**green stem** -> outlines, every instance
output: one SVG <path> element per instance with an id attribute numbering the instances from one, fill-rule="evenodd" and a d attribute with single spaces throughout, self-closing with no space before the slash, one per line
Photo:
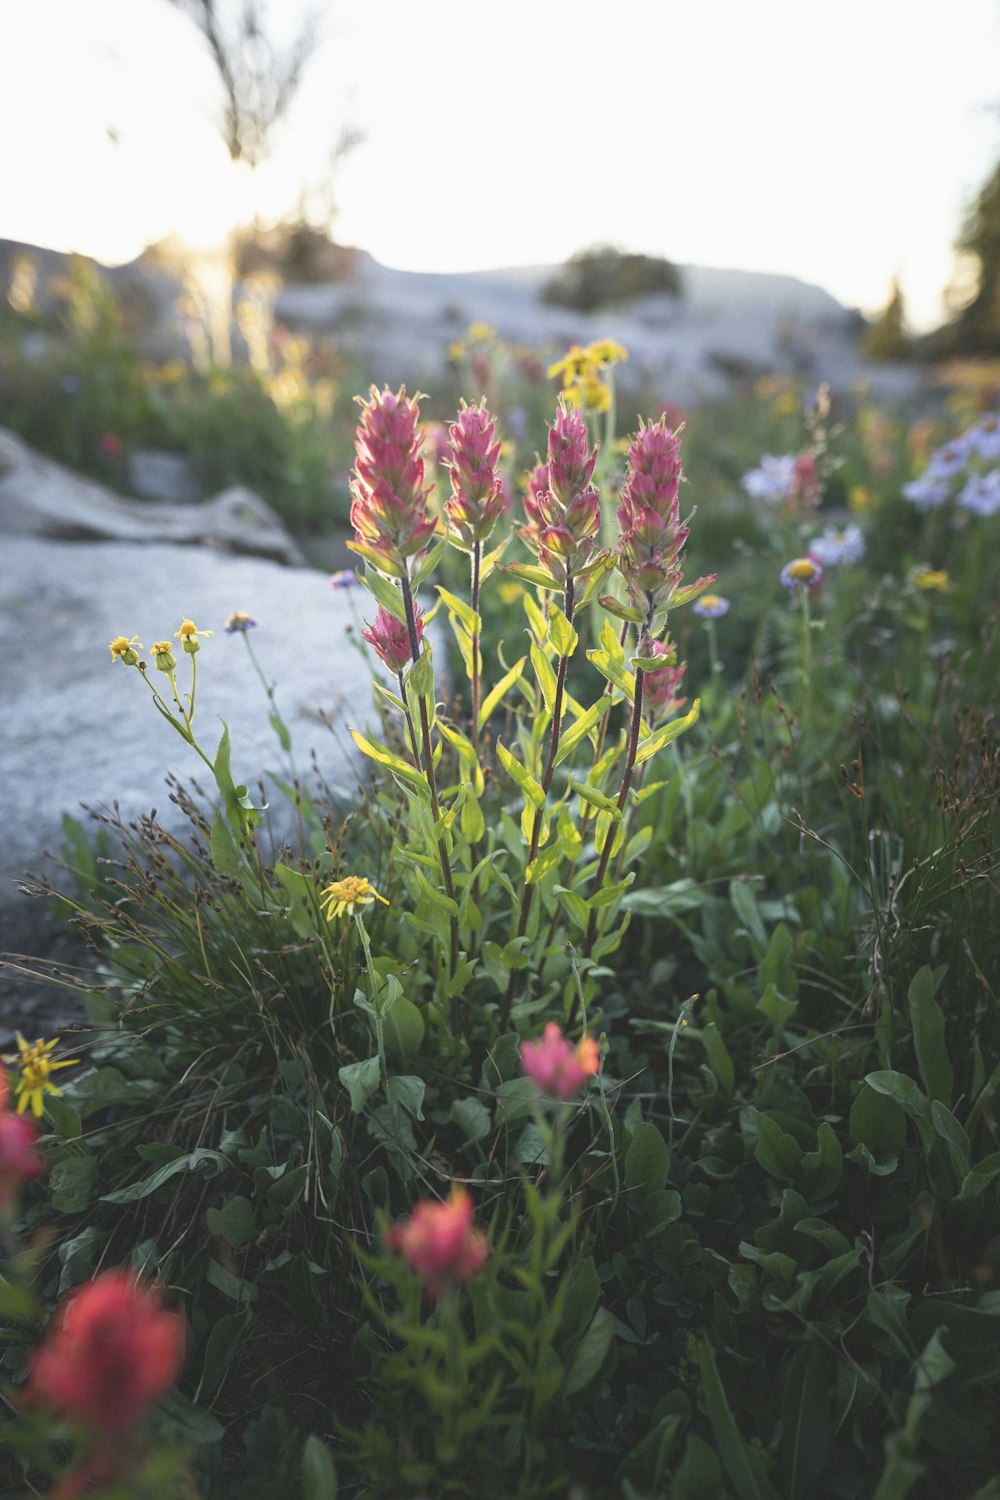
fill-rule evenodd
<path id="1" fill-rule="evenodd" d="M 424 694 L 418 694 L 424 769 L 431 801 L 432 815 L 436 826 L 441 816 L 436 783 L 430 725 Z M 416 628 L 414 605 L 409 579 L 404 577 L 401 582 L 412 659 L 415 664 L 420 658 L 420 646 Z M 455 901 L 454 884 L 445 840 L 443 834 L 436 841 L 445 892 L 451 901 Z M 450 974 L 454 977 L 458 964 L 458 931 L 457 916 L 451 915 L 449 919 L 450 931 Z"/>
<path id="2" fill-rule="evenodd" d="M 471 645 L 472 680 L 471 684 L 472 704 L 472 715 L 470 739 L 474 749 L 478 751 L 479 733 L 479 719 L 481 688 L 480 633 L 478 625 L 474 629 Z M 477 540 L 473 547 L 471 562 L 471 606 L 477 617 L 479 612 L 482 553 L 482 543 Z"/>

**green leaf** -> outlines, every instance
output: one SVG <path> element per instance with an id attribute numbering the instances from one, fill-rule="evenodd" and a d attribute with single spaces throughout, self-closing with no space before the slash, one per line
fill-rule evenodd
<path id="1" fill-rule="evenodd" d="M 219 1210 L 209 1207 L 207 1214 L 207 1221 L 210 1232 L 225 1239 L 230 1246 L 238 1248 L 252 1239 L 257 1231 L 252 1204 L 245 1196 L 235 1195 Z"/>
<path id="2" fill-rule="evenodd" d="M 103 1195 L 99 1201 L 117 1204 L 138 1201 L 151 1195 L 173 1176 L 190 1172 L 209 1177 L 218 1175 L 230 1165 L 228 1159 L 220 1152 L 206 1148 L 198 1148 L 192 1152 L 178 1157 L 166 1164 L 138 1183 Z"/>
<path id="3" fill-rule="evenodd" d="M 377 602 L 383 606 L 393 617 L 402 623 L 406 624 L 406 614 L 402 591 L 376 570 L 365 571 L 361 580 L 363 584 L 374 596 Z"/>
<path id="4" fill-rule="evenodd" d="M 817 1491 L 831 1441 L 830 1393 L 833 1385 L 833 1365 L 828 1355 L 818 1345 L 805 1343 L 798 1348 L 787 1366 L 782 1400 L 780 1434 L 780 1461 L 788 1500 L 811 1500 Z"/>
<path id="5" fill-rule="evenodd" d="M 602 594 L 599 599 L 601 606 L 615 617 L 631 623 L 642 624 L 645 620 L 646 616 L 644 611 L 636 607 L 620 601 L 612 595 Z"/>
<path id="6" fill-rule="evenodd" d="M 700 1379 L 707 1412 L 723 1467 L 741 1500 L 779 1500 L 763 1469 L 760 1457 L 742 1438 L 732 1412 L 719 1374 L 713 1349 L 705 1339 L 698 1339 L 697 1354 Z"/>
<path id="7" fill-rule="evenodd" d="M 875 1090 L 863 1082 L 852 1105 L 849 1118 L 849 1128 L 855 1141 L 863 1143 L 875 1155 L 897 1153 L 902 1146 L 906 1135 L 906 1116 L 899 1104 L 888 1095 Z"/>
<path id="8" fill-rule="evenodd" d="M 527 656 L 522 656 L 508 670 L 486 696 L 480 707 L 478 725 L 481 730 L 487 722 L 491 714 L 500 702 L 509 688 L 518 681 L 522 673 Z"/>
<path id="9" fill-rule="evenodd" d="M 423 1079 L 415 1075 L 401 1075 L 389 1078 L 386 1091 L 390 1102 L 401 1107 L 415 1120 L 424 1120 L 422 1108 L 426 1086 Z"/>
<path id="10" fill-rule="evenodd" d="M 355 743 L 362 752 L 377 763 L 386 767 L 425 796 L 429 796 L 425 777 L 422 772 L 417 770 L 411 763 L 381 746 L 371 742 L 357 730 L 352 729 L 351 734 Z"/>
<path id="11" fill-rule="evenodd" d="M 536 807 L 544 806 L 546 798 L 542 786 L 512 754 L 501 742 L 497 740 L 496 747 L 497 755 L 510 776 L 524 793 L 529 802 Z"/>
<path id="12" fill-rule="evenodd" d="M 669 1163 L 669 1151 L 666 1143 L 656 1126 L 650 1122 L 639 1122 L 633 1131 L 632 1138 L 625 1155 L 625 1187 L 627 1191 L 637 1192 L 642 1198 L 664 1189 Z"/>
<path id="13" fill-rule="evenodd" d="M 89 1205 L 93 1185 L 97 1172 L 97 1159 L 89 1154 L 68 1156 L 53 1165 L 48 1178 L 48 1187 L 53 1207 L 63 1213 L 79 1213 Z"/>
<path id="14" fill-rule="evenodd" d="M 234 877 L 239 873 L 241 862 L 239 848 L 221 812 L 217 812 L 213 820 L 210 836 L 210 848 L 212 863 L 217 872 L 225 876 Z"/>
<path id="15" fill-rule="evenodd" d="M 380 1073 L 379 1060 L 376 1056 L 368 1059 L 343 1066 L 338 1071 L 338 1078 L 348 1091 L 353 1113 L 360 1113 L 371 1096 L 380 1086 Z"/>
<path id="16" fill-rule="evenodd" d="M 689 1433 L 686 1442 L 684 1456 L 673 1476 L 669 1492 L 671 1500 L 719 1500 L 724 1493 L 722 1469 L 714 1450 L 695 1433 Z"/>
<path id="17" fill-rule="evenodd" d="M 297 936 L 307 939 L 315 938 L 317 930 L 323 920 L 318 908 L 319 893 L 313 879 L 278 860 L 274 866 L 273 873 L 289 898 L 288 918 Z"/>
<path id="18" fill-rule="evenodd" d="M 541 588 L 549 590 L 554 590 L 560 587 L 550 574 L 538 567 L 526 564 L 504 564 L 497 570 L 502 573 L 508 574 Z"/>
<path id="19" fill-rule="evenodd" d="M 616 822 L 620 821 L 622 815 L 615 799 L 607 796 L 598 789 L 586 783 L 582 783 L 570 780 L 570 789 L 583 800 L 608 815 Z"/>
<path id="20" fill-rule="evenodd" d="M 735 1087 L 735 1067 L 721 1034 L 715 1022 L 708 1022 L 701 1030 L 701 1039 L 712 1071 L 719 1085 L 720 1091 L 725 1098 L 731 1098 Z M 624 905 L 629 900 L 626 896 Z"/>
<path id="21" fill-rule="evenodd" d="M 605 693 L 569 727 L 562 732 L 554 764 L 557 767 L 571 755 L 581 741 L 592 732 L 611 707 L 611 697 Z"/>
<path id="22" fill-rule="evenodd" d="M 200 1379 L 195 1394 L 196 1401 L 203 1397 L 210 1398 L 216 1394 L 249 1327 L 253 1314 L 249 1303 L 240 1312 L 224 1315 L 213 1326 L 207 1338 Z"/>
<path id="23" fill-rule="evenodd" d="M 706 889 L 691 877 L 683 877 L 666 886 L 648 887 L 628 892 L 623 901 L 623 909 L 645 917 L 670 918 L 703 905 L 706 899 Z"/>
<path id="24" fill-rule="evenodd" d="M 482 1101 L 474 1097 L 453 1100 L 449 1112 L 449 1118 L 457 1124 L 469 1142 L 474 1143 L 482 1139 L 489 1134 L 492 1128 L 492 1119 L 490 1111 Z"/>
<path id="25" fill-rule="evenodd" d="M 931 1119 L 929 1102 L 913 1080 L 906 1075 L 890 1070 L 882 1070 L 866 1075 L 864 1082 L 877 1092 L 895 1100 L 916 1124 L 924 1153 L 928 1156 L 934 1145 L 936 1133 Z"/>
<path id="26" fill-rule="evenodd" d="M 767 949 L 768 943 L 767 936 L 754 894 L 749 885 L 742 881 L 732 881 L 729 887 L 730 902 L 736 914 L 753 943 L 756 957 L 761 957 Z"/>
<path id="27" fill-rule="evenodd" d="M 425 1034 L 425 1021 L 421 1010 L 405 995 L 399 995 L 384 1018 L 384 1032 L 386 1048 L 392 1056 L 400 1058 L 407 1063 L 418 1051 Z"/>
<path id="28" fill-rule="evenodd" d="M 450 612 L 456 616 L 467 634 L 471 636 L 481 633 L 481 619 L 479 614 L 467 603 L 440 585 L 435 585 L 438 594 Z"/>
<path id="29" fill-rule="evenodd" d="M 434 570 L 438 563 L 448 544 L 448 538 L 447 533 L 432 545 L 430 549 L 415 567 L 412 578 L 412 587 L 414 592 Z"/>
<path id="30" fill-rule="evenodd" d="M 604 1363 L 614 1337 L 615 1319 L 605 1307 L 599 1305 L 577 1348 L 563 1383 L 563 1395 L 567 1399 L 582 1390 L 596 1377 Z"/>
<path id="31" fill-rule="evenodd" d="M 578 635 L 562 610 L 554 603 L 550 603 L 548 609 L 549 623 L 548 638 L 559 657 L 571 656 L 575 650 L 578 642 Z"/>
<path id="32" fill-rule="evenodd" d="M 755 1156 L 760 1165 L 771 1175 L 783 1181 L 797 1180 L 802 1156 L 801 1148 L 792 1136 L 783 1131 L 780 1125 L 767 1113 L 748 1107 L 747 1113 L 756 1124 L 758 1134 L 755 1146 Z"/>
<path id="33" fill-rule="evenodd" d="M 953 1086 L 953 1073 L 946 1046 L 944 1016 L 934 997 L 945 970 L 940 968 L 936 974 L 928 967 L 924 966 L 915 975 L 908 989 L 908 1003 L 914 1043 L 920 1076 L 929 1097 L 947 1106 L 951 1101 Z"/>
<path id="34" fill-rule="evenodd" d="M 552 714 L 554 710 L 557 687 L 557 679 L 547 655 L 543 648 L 532 642 L 530 649 L 530 655 L 536 678 L 541 690 L 547 713 Z"/>
<path id="35" fill-rule="evenodd" d="M 635 688 L 635 677 L 627 668 L 607 651 L 591 649 L 586 652 L 587 658 L 613 685 L 619 689 L 630 703 L 634 700 Z"/>
<path id="36" fill-rule="evenodd" d="M 302 1490 L 303 1500 L 338 1500 L 338 1483 L 334 1461 L 325 1445 L 317 1435 L 311 1434 L 307 1439 L 303 1450 L 302 1463 Z"/>
<path id="37" fill-rule="evenodd" d="M 695 699 L 691 709 L 687 715 L 666 724 L 655 730 L 646 738 L 640 740 L 634 763 L 637 767 L 643 764 L 667 745 L 671 743 L 689 728 L 695 724 L 700 716 L 701 700 Z"/>

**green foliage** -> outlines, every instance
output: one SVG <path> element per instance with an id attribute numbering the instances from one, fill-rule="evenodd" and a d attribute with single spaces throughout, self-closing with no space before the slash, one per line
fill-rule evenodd
<path id="1" fill-rule="evenodd" d="M 621 793 L 638 678 L 648 660 L 601 603 L 602 582 L 575 611 L 516 550 L 495 559 L 474 609 L 458 568 L 440 559 L 435 645 L 380 694 L 384 722 L 357 739 L 373 778 L 351 806 L 289 781 L 303 829 L 298 850 L 270 848 L 242 770 L 237 725 L 206 752 L 213 798 L 171 786 L 191 825 L 186 839 L 103 815 L 99 858 L 76 826 L 67 828 L 67 863 L 84 889 L 58 892 L 101 955 L 86 1003 L 104 1029 L 45 1110 L 48 1175 L 20 1197 L 22 1254 L 4 1264 L 5 1378 L 16 1384 L 42 1311 L 104 1262 L 142 1265 L 184 1303 L 191 1333 L 188 1367 L 165 1416 L 189 1446 L 204 1497 L 373 1495 L 706 1497 L 995 1496 L 1000 1374 L 1000 1159 L 994 1125 L 1000 1070 L 996 681 L 1000 678 L 995 517 L 953 525 L 905 509 L 906 431 L 868 404 L 825 423 L 819 460 L 826 501 L 860 491 L 869 562 L 833 568 L 806 612 L 780 588 L 778 573 L 828 519 L 807 506 L 753 515 L 735 499 L 739 475 L 763 453 L 793 446 L 802 418 L 787 389 L 768 389 L 708 440 L 702 414 L 691 421 L 690 490 L 699 503 L 688 576 L 717 569 L 733 611 L 715 622 L 670 615 L 693 703 L 635 736 L 634 777 Z M 434 1299 L 382 1235 L 422 1200 L 444 1198 L 452 1182 L 467 1189 L 492 1250 L 478 1274 Z M 569 1101 L 542 1103 L 520 1068 L 519 1045 L 549 1023 L 602 1036 L 600 1074 Z M 327 921 L 321 891 L 363 875 L 383 898 Z M 484 662 L 478 723 L 440 686 L 447 628 L 458 691 Z M 920 590 L 911 569 L 928 560 L 951 576 L 948 593 Z M 371 579 L 376 600 L 406 618 L 406 598 L 389 578 Z"/>

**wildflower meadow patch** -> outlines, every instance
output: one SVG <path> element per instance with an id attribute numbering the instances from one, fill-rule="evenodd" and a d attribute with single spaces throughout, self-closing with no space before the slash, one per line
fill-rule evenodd
<path id="1" fill-rule="evenodd" d="M 0 1317 L 5 1321 L 3 1471 L 12 1493 L 230 1497 L 616 1497 L 631 1500 L 1000 1497 L 1000 1163 L 995 1118 L 1000 1075 L 997 684 L 1000 680 L 995 418 L 980 412 L 963 436 L 921 434 L 861 400 L 841 416 L 825 391 L 763 391 L 743 415 L 657 413 L 618 437 L 612 368 L 626 352 L 603 340 L 550 366 L 561 386 L 534 458 L 504 434 L 504 411 L 478 393 L 429 441 L 419 395 L 374 386 L 360 403 L 350 495 L 355 566 L 330 580 L 359 603 L 350 643 L 370 660 L 378 728 L 351 726 L 367 774 L 351 795 L 333 791 L 329 765 L 300 774 L 266 655 L 273 622 L 239 599 L 227 620 L 166 622 L 110 641 L 115 714 L 154 712 L 189 746 L 195 783 L 171 785 L 189 836 L 104 814 L 99 847 L 75 831 L 72 880 L 52 892 L 95 948 L 98 969 L 81 983 L 92 1032 L 18 1045 L 0 1078 Z M 275 732 L 274 796 L 286 802 L 295 839 L 276 847 L 236 726 L 202 722 L 197 678 L 224 670 L 225 650 L 250 652 Z M 487 357 L 493 335 L 480 326 L 453 358 Z"/>

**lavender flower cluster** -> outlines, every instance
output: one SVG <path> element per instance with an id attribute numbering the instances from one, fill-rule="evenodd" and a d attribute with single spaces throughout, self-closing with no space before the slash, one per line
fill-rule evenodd
<path id="1" fill-rule="evenodd" d="M 924 472 L 903 487 L 903 495 L 921 510 L 933 509 L 945 503 L 952 497 L 960 480 L 964 481 L 957 495 L 957 505 L 982 517 L 993 516 L 1000 508 L 1000 468 L 994 466 L 1000 463 L 1000 418 L 988 414 L 956 438 L 934 451 Z"/>

